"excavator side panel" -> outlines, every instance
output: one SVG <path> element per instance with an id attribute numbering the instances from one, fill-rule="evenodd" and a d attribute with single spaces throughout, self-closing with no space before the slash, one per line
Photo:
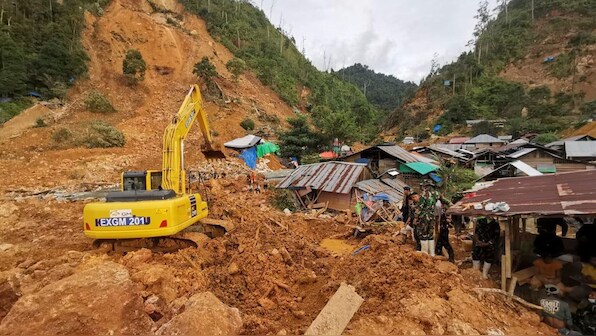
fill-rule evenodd
<path id="1" fill-rule="evenodd" d="M 200 194 L 191 194 L 168 199 L 125 202 L 88 203 L 84 209 L 84 232 L 87 237 L 98 239 L 118 239 L 141 238 L 160 237 L 173 235 L 198 222 L 208 215 L 207 203 L 202 200 Z"/>

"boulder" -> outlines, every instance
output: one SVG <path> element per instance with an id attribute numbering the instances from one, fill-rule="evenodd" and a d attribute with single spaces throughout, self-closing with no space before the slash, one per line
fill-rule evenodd
<path id="1" fill-rule="evenodd" d="M 0 335 L 108 335 L 112 334 L 121 335 L 131 335 L 148 334 L 153 326 L 153 322 L 144 312 L 143 300 L 136 290 L 127 270 L 122 265 L 111 262 L 105 262 L 94 267 L 81 271 L 61 280 L 51 283 L 35 293 L 22 296 L 13 306 L 0 325 Z"/>
<path id="2" fill-rule="evenodd" d="M 242 321 L 238 309 L 229 307 L 222 303 L 215 295 L 210 292 L 203 292 L 192 296 L 186 303 L 183 312 L 173 318 L 158 329 L 157 335 L 176 335 L 183 336 L 206 335 L 238 335 L 242 326 Z"/>

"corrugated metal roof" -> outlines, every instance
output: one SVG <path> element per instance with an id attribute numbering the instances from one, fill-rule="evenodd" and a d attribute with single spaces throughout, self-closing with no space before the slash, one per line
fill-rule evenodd
<path id="1" fill-rule="evenodd" d="M 256 145 L 262 140 L 260 137 L 253 135 L 246 135 L 246 136 L 232 140 L 228 142 L 224 143 L 224 146 L 228 148 L 243 149 L 252 147 Z"/>
<path id="2" fill-rule="evenodd" d="M 436 171 L 439 167 L 435 165 L 423 162 L 415 162 L 413 163 L 408 163 L 400 165 L 400 171 L 403 172 L 415 172 L 421 175 L 425 175 L 432 172 Z"/>
<path id="3" fill-rule="evenodd" d="M 411 154 L 415 156 L 418 160 L 418 161 L 427 163 L 432 164 L 437 164 L 439 163 L 435 160 L 431 158 L 425 156 L 419 153 L 415 152 L 411 152 Z"/>
<path id="4" fill-rule="evenodd" d="M 388 195 L 393 203 L 397 203 L 401 201 L 403 197 L 403 187 L 392 183 L 392 185 L 396 185 L 398 187 L 391 186 L 387 184 L 382 181 L 378 179 L 373 179 L 369 180 L 366 180 L 356 183 L 356 188 L 361 190 L 372 195 L 380 193 L 384 193 Z M 395 180 L 385 179 L 387 180 L 393 181 Z"/>
<path id="5" fill-rule="evenodd" d="M 377 146 L 378 148 L 386 153 L 407 163 L 416 162 L 420 161 L 419 160 L 418 158 L 406 150 L 401 147 L 396 145 L 391 145 L 393 146 Z"/>
<path id="6" fill-rule="evenodd" d="M 536 150 L 538 148 L 524 148 L 522 149 L 510 154 L 506 156 L 512 158 L 516 159 L 526 155 Z"/>
<path id="7" fill-rule="evenodd" d="M 465 158 L 465 155 L 462 154 L 448 148 L 443 147 L 434 145 L 429 146 L 429 148 L 430 150 L 439 152 L 456 158 Z"/>
<path id="8" fill-rule="evenodd" d="M 527 164 L 523 162 L 518 160 L 518 161 L 508 163 L 524 173 L 525 174 L 529 176 L 539 176 L 543 174 Z"/>
<path id="9" fill-rule="evenodd" d="M 487 134 L 481 134 L 465 142 L 465 144 L 477 144 L 496 143 L 504 143 L 504 141 Z"/>
<path id="10" fill-rule="evenodd" d="M 352 188 L 365 168 L 365 164 L 338 162 L 330 162 L 318 163 L 300 166 L 289 176 L 287 177 L 278 184 L 278 188 L 286 189 L 291 188 L 305 188 L 309 187 L 313 189 L 328 192 L 345 194 L 350 192 Z"/>
<path id="11" fill-rule="evenodd" d="M 571 137 L 556 141 L 550 143 L 545 145 L 546 147 L 559 146 L 564 146 L 565 142 L 572 141 L 593 141 L 596 139 L 595 138 L 587 134 L 582 135 L 574 136 Z"/>
<path id="12" fill-rule="evenodd" d="M 567 141 L 564 143 L 566 156 L 568 158 L 596 158 L 596 141 Z"/>
<path id="13" fill-rule="evenodd" d="M 596 179 L 596 170 L 581 171 L 528 177 L 505 178 L 496 180 L 492 185 L 468 195 L 449 209 L 449 213 L 473 215 L 486 215 L 490 214 L 502 216 L 525 215 L 596 215 L 596 190 L 593 183 Z M 489 211 L 473 209 L 473 205 L 480 203 L 485 204 L 489 202 L 505 202 L 510 206 L 510 211 L 494 213 Z"/>
<path id="14" fill-rule="evenodd" d="M 449 140 L 449 144 L 462 144 L 471 139 L 469 138 L 471 137 L 456 137 Z"/>

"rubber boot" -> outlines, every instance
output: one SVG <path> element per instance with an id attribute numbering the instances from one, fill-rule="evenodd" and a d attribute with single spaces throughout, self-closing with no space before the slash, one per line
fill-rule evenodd
<path id="1" fill-rule="evenodd" d="M 434 257 L 435 255 L 435 240 L 429 240 L 427 241 L 428 247 L 428 253 L 432 256 Z"/>
<path id="2" fill-rule="evenodd" d="M 478 260 L 473 260 L 473 270 L 480 271 L 480 261 Z"/>
<path id="3" fill-rule="evenodd" d="M 488 263 L 485 262 L 483 266 L 483 277 L 484 279 L 488 279 L 488 275 L 491 265 L 492 264 Z"/>
<path id="4" fill-rule="evenodd" d="M 421 252 L 428 254 L 429 241 L 427 240 L 421 240 Z"/>

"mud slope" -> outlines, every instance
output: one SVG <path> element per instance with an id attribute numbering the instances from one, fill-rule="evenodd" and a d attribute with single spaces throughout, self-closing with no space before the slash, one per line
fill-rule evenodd
<path id="1" fill-rule="evenodd" d="M 229 103 L 214 99 L 206 102 L 205 107 L 219 143 L 246 134 L 239 124 L 247 116 L 256 121 L 258 127 L 264 125 L 260 120 L 278 118 L 281 122 L 270 127 L 283 127 L 284 120 L 293 114 L 292 109 L 268 88 L 263 86 L 249 71 L 235 84 L 224 64 L 234 56 L 210 37 L 202 20 L 183 11 L 182 6 L 173 1 L 161 1 L 161 5 L 180 15 L 166 14 L 170 17 L 182 17 L 175 26 L 168 24 L 165 14 L 155 13 L 146 1 L 114 0 L 99 19 L 87 13 L 83 41 L 90 58 L 88 78 L 79 81 L 69 93 L 67 106 L 53 112 L 51 127 L 19 129 L 20 136 L 0 140 L 0 152 L 3 156 L 0 166 L 4 171 L 20 170 L 21 174 L 14 176 L 0 188 L 22 188 L 51 187 L 79 182 L 116 181 L 120 171 L 124 169 L 143 169 L 160 166 L 162 131 L 178 109 L 190 85 L 197 82 L 197 77 L 192 74 L 193 65 L 206 55 L 216 67 L 220 76 L 217 80 Z M 124 132 L 127 142 L 125 148 L 109 149 L 59 148 L 50 137 L 59 128 L 68 128 L 76 134 L 83 133 L 91 120 L 106 120 Z M 128 49 L 139 49 L 147 63 L 146 79 L 136 87 L 126 86 L 122 74 L 122 61 Z M 118 112 L 107 115 L 92 113 L 85 110 L 84 101 L 88 93 L 93 90 L 100 91 L 110 99 Z M 197 164 L 203 158 L 197 153 L 202 137 L 197 126 L 189 137 L 187 156 L 189 164 Z"/>

